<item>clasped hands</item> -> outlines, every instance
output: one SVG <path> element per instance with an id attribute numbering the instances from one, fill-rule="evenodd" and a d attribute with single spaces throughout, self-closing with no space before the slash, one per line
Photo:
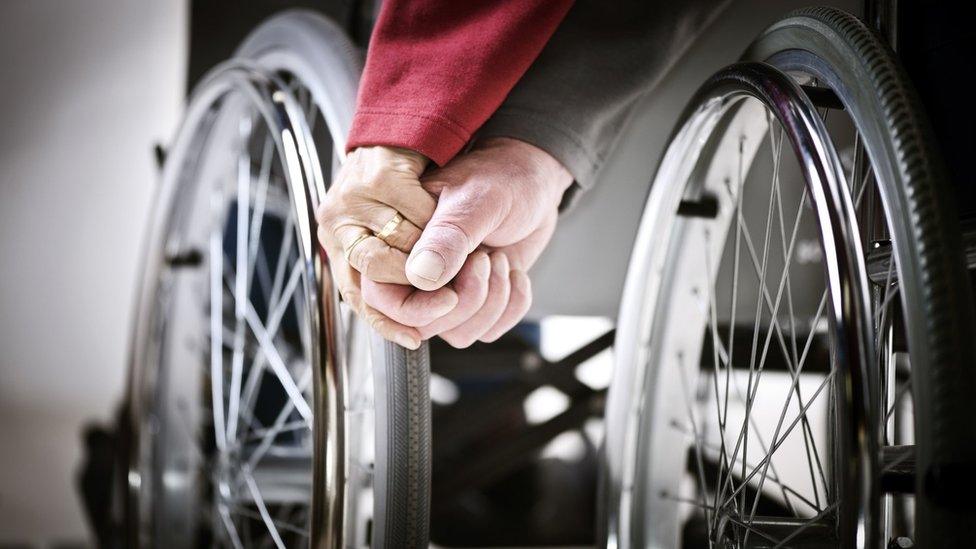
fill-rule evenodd
<path id="1" fill-rule="evenodd" d="M 526 273 L 553 235 L 561 196 L 573 180 L 568 171 L 545 151 L 516 139 L 496 138 L 484 140 L 443 167 L 427 171 L 428 159 L 409 150 L 378 146 L 352 150 L 316 214 L 319 241 L 325 247 L 333 277 L 343 299 L 382 336 L 412 350 L 418 348 L 422 341 L 438 335 L 453 347 L 464 348 L 477 341 L 492 342 L 513 327 L 527 312 L 531 303 L 531 282 Z"/>

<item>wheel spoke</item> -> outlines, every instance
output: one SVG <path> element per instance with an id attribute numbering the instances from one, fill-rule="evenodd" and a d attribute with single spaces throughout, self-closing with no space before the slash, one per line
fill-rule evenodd
<path id="1" fill-rule="evenodd" d="M 299 420 L 282 424 L 281 428 L 269 427 L 263 427 L 252 431 L 248 437 L 241 440 L 241 444 L 245 444 L 251 442 L 263 440 L 270 435 L 275 435 L 290 432 L 304 430 L 309 428 L 309 424 L 303 420 Z M 297 384 L 300 388 L 304 388 L 301 379 Z M 290 407 L 289 411 L 294 408 Z"/>
<path id="2" fill-rule="evenodd" d="M 771 473 L 769 476 L 769 481 L 778 486 L 785 498 L 789 497 L 793 497 L 804 503 L 815 512 L 819 512 L 820 508 L 800 493 L 783 482 L 782 479 L 776 471 L 774 466 L 771 466 Z M 703 440 L 702 445 L 703 450 L 707 450 L 722 459 L 722 448 L 718 445 L 709 443 Z M 690 437 L 693 436 L 693 431 L 677 422 L 672 422 L 671 426 L 683 434 Z M 748 463 L 747 468 L 751 470 L 757 467 L 754 463 Z M 761 446 L 766 453 L 767 446 L 765 442 L 761 442 Z M 741 457 L 738 457 L 734 465 L 741 464 Z M 787 505 L 795 512 L 787 498 Z M 725 470 L 732 470 L 727 465 Z M 741 394 L 741 388 L 738 388 L 739 393 Z M 707 457 L 712 457 L 710 453 Z M 713 504 L 710 508 L 715 508 Z M 719 462 L 719 466 L 723 465 Z"/>
<path id="3" fill-rule="evenodd" d="M 772 328 L 774 329 L 783 357 L 788 369 L 792 373 L 797 369 L 782 333 L 782 328 L 779 324 L 776 314 L 772 312 L 774 308 L 773 298 L 769 295 L 768 289 L 764 284 L 761 289 L 767 308 L 771 313 Z M 788 265 L 791 261 L 800 223 L 800 215 L 802 214 L 807 194 L 804 189 L 797 209 L 798 215 L 794 222 L 789 248 L 785 254 L 784 263 Z M 809 437 L 813 457 L 821 480 L 826 487 L 826 477 L 818 450 L 810 428 L 808 419 L 804 418 L 804 430 L 809 431 L 805 436 Z M 760 276 L 760 266 L 751 237 L 748 233 L 748 228 L 744 223 L 741 228 L 745 232 L 747 248 L 756 276 Z M 800 405 L 804 402 L 797 386 L 797 395 Z M 816 319 L 811 326 L 811 337 L 817 323 Z M 812 340 L 808 337 L 806 346 L 807 350 Z"/>
<path id="4" fill-rule="evenodd" d="M 261 163 L 259 167 L 258 186 L 248 241 L 247 264 L 247 271 L 246 280 L 253 280 L 261 238 L 261 233 L 265 211 L 270 180 L 272 153 L 274 152 L 273 141 L 269 135 L 265 138 Z M 228 440 L 235 441 L 237 434 L 238 420 L 240 416 L 240 405 L 242 397 L 241 382 L 242 370 L 236 379 L 232 380 L 228 412 Z M 244 294 L 249 299 L 251 294 L 250 289 Z M 249 373 L 255 370 L 253 363 Z M 237 370 L 233 370 L 236 375 Z M 232 382 L 236 380 L 236 385 Z"/>
<path id="5" fill-rule="evenodd" d="M 273 342 L 276 337 L 282 321 L 290 303 L 291 296 L 294 294 L 301 279 L 302 261 L 297 260 L 292 269 L 287 285 L 282 293 L 283 299 L 277 302 L 274 308 L 269 314 L 268 323 L 266 328 L 268 336 Z M 267 358 L 265 353 L 258 353 L 252 362 L 244 388 L 242 400 L 242 415 L 249 424 L 253 416 L 253 404 L 262 380 Z"/>
<path id="6" fill-rule="evenodd" d="M 261 438 L 261 442 L 248 459 L 248 466 L 253 470 L 268 451 L 279 434 L 283 431 L 284 427 L 294 408 L 294 401 L 287 401 L 272 425 Z M 303 375 L 297 384 L 302 391 L 307 387 L 311 380 L 311 367 L 303 371 Z M 310 422 L 307 420 L 303 420 L 306 427 L 310 429 Z"/>
<path id="7" fill-rule="evenodd" d="M 896 410 L 901 400 L 908 394 L 912 386 L 910 379 L 903 384 L 898 390 L 889 409 L 887 411 L 885 415 L 885 424 L 889 421 Z"/>
<path id="8" fill-rule="evenodd" d="M 747 462 L 748 448 L 749 419 L 765 361 L 773 326 L 777 325 L 776 318 L 785 279 L 780 281 L 779 289 L 775 305 L 770 312 L 771 323 L 766 335 L 761 358 L 757 369 L 756 361 L 758 348 L 758 341 L 762 316 L 764 291 L 766 287 L 765 281 L 768 264 L 768 259 L 770 232 L 772 224 L 774 197 L 771 191 L 767 211 L 763 249 L 763 257 L 759 277 L 759 285 L 761 289 L 757 296 L 757 300 L 750 358 L 749 374 L 746 390 L 745 417 L 732 452 L 733 462 L 741 446 L 743 453 L 743 463 Z M 742 222 L 742 228 L 748 248 L 752 251 L 753 247 L 746 225 Z M 745 515 L 745 499 L 740 502 L 740 515 Z M 720 490 L 723 494 L 729 484 L 728 483 L 723 481 Z M 744 467 L 740 475 L 745 479 L 746 473 Z M 742 221 L 742 215 L 738 215 L 736 221 Z M 740 155 L 742 146 L 740 142 Z M 755 380 L 755 388 L 752 387 Z"/>
<path id="9" fill-rule="evenodd" d="M 307 538 L 308 534 L 306 530 L 294 524 L 287 522 L 280 518 L 275 518 L 271 520 L 279 530 L 286 531 L 299 535 Z M 235 506 L 229 509 L 231 513 L 255 520 L 260 521 L 264 520 L 260 513 L 256 513 L 240 506 Z"/>
<path id="10" fill-rule="evenodd" d="M 243 549 L 243 546 L 236 528 L 230 515 L 226 504 L 222 502 L 217 502 L 218 514 L 234 549 Z"/>
<path id="11" fill-rule="evenodd" d="M 710 233 L 706 228 L 704 234 L 705 248 L 705 255 L 704 259 L 705 265 L 708 308 L 708 326 L 712 339 L 713 355 L 712 359 L 713 369 L 713 383 L 717 421 L 719 427 L 720 443 L 720 458 L 725 471 L 731 472 L 731 466 L 729 462 L 725 442 L 725 429 L 726 425 L 722 416 L 722 402 L 719 395 L 719 351 L 721 344 L 717 326 L 717 309 L 714 292 L 712 288 L 715 281 L 711 266 L 711 253 L 712 247 Z M 726 380 L 732 365 L 726 364 Z M 723 468 L 720 467 L 718 477 L 721 478 Z M 715 497 L 715 503 L 717 504 L 718 495 L 716 490 Z"/>
<path id="12" fill-rule="evenodd" d="M 278 324 L 286 309 L 278 306 L 280 300 L 289 258 L 292 254 L 294 240 L 293 219 L 290 215 L 286 217 L 281 243 L 278 248 L 278 258 L 276 264 L 274 278 L 268 298 L 268 331 L 272 338 L 276 337 Z M 250 403 L 260 387 L 264 368 L 264 354 L 258 354 L 252 364 L 244 387 L 242 399 L 243 403 L 242 414 L 247 422 L 251 421 L 253 414 Z M 284 300 L 288 301 L 290 296 L 289 291 L 295 291 L 290 286 L 297 283 L 298 274 L 296 265 L 288 279 L 288 284 L 283 291 L 287 294 Z M 296 260 L 296 264 L 300 264 L 300 260 Z M 279 316 L 274 316 L 277 311 Z"/>
<path id="13" fill-rule="evenodd" d="M 278 549 L 285 549 L 285 545 L 280 535 L 274 522 L 269 513 L 252 474 L 248 468 L 243 468 L 241 474 L 247 487 L 252 496 L 268 532 Z"/>
<path id="14" fill-rule="evenodd" d="M 284 232 L 281 243 L 278 249 L 279 251 L 278 260 L 276 265 L 274 278 L 269 297 L 269 311 L 273 309 L 277 306 L 285 279 L 284 279 L 289 259 L 294 249 L 294 237 L 293 218 L 289 215 L 285 221 Z"/>
<path id="15" fill-rule="evenodd" d="M 757 467 L 764 467 L 776 451 L 786 440 L 808 409 L 834 376 L 834 371 L 831 371 L 821 383 L 811 399 L 800 410 L 797 416 L 787 428 L 785 432 L 777 438 L 774 437 L 774 443 L 770 449 L 770 451 L 757 465 Z M 731 502 L 733 497 L 746 486 L 747 482 L 756 476 L 760 471 L 756 469 L 743 479 L 739 487 L 727 496 L 723 502 L 723 506 Z M 789 393 L 792 394 L 792 387 Z M 795 375 L 793 379 L 798 379 Z"/>
<path id="16" fill-rule="evenodd" d="M 236 248 L 236 265 L 234 281 L 235 321 L 228 410 L 228 437 L 231 441 L 236 436 L 237 414 L 243 370 L 245 338 L 245 324 L 244 320 L 245 302 L 248 298 L 248 250 L 251 173 L 251 160 L 248 148 L 248 142 L 251 136 L 251 119 L 245 116 L 240 123 L 240 153 L 238 158 Z"/>
<path id="17" fill-rule="evenodd" d="M 762 452 L 767 453 L 769 447 L 761 433 L 758 425 L 753 417 L 749 418 L 751 428 L 755 433 Z M 784 499 L 788 508 L 795 514 L 795 509 L 792 505 L 786 492 L 789 491 L 799 496 L 804 502 L 809 502 L 804 497 L 799 495 L 796 491 L 784 485 L 780 485 L 783 490 Z M 736 378 L 732 376 L 732 386 L 740 400 L 745 401 L 744 393 Z M 724 348 L 720 348 L 720 357 L 728 369 L 732 366 L 729 363 L 727 353 Z M 776 471 L 775 464 L 771 469 L 774 476 L 779 477 L 779 473 Z M 815 506 L 811 503 L 807 503 L 819 511 L 819 505 Z M 721 433 L 724 442 L 724 428 Z M 719 493 L 716 491 L 716 499 Z M 717 498 L 715 504 L 718 504 Z"/>
<path id="18" fill-rule="evenodd" d="M 697 472 L 700 489 L 698 492 L 701 499 L 701 503 L 704 508 L 706 504 L 704 498 L 706 483 L 704 477 L 704 469 L 701 444 L 702 442 L 701 436 L 695 416 L 694 409 L 694 396 L 689 389 L 687 377 L 685 370 L 684 357 L 680 354 L 677 358 L 678 363 L 679 375 L 686 405 L 686 412 L 691 423 L 693 431 L 695 447 L 695 453 L 698 464 Z M 706 508 L 706 522 L 711 522 L 709 519 L 709 514 Z"/>
<path id="19" fill-rule="evenodd" d="M 726 424 L 728 411 L 729 384 L 730 378 L 731 362 L 734 350 L 738 287 L 742 229 L 740 228 L 744 223 L 742 219 L 742 200 L 743 190 L 741 184 L 741 173 L 742 169 L 741 164 L 739 168 L 740 176 L 740 184 L 738 194 L 736 198 L 736 210 L 734 214 L 736 218 L 733 272 L 731 295 L 729 337 L 729 364 L 730 368 L 726 370 L 725 395 L 722 417 L 722 425 Z"/>
<path id="20" fill-rule="evenodd" d="M 795 314 L 792 286 L 789 275 L 792 264 L 787 248 L 787 240 L 784 222 L 785 218 L 782 203 L 782 195 L 779 177 L 780 170 L 779 159 L 782 149 L 784 134 L 781 129 L 778 142 L 774 145 L 771 138 L 770 143 L 777 161 L 774 167 L 776 186 L 776 194 L 781 246 L 786 282 L 787 301 L 790 333 L 790 343 L 789 352 L 791 356 L 793 365 L 798 364 L 799 360 L 797 347 Z M 808 418 L 804 417 L 802 433 L 811 483 L 817 508 L 821 507 L 816 475 L 812 462 L 814 458 L 826 485 L 826 481 L 823 472 L 820 457 Z M 799 226 L 798 219 L 802 213 L 802 201 L 794 220 L 795 229 Z M 772 138 L 773 132 L 772 117 L 767 110 L 767 121 L 770 126 L 770 134 Z M 797 385 L 796 395 L 801 406 L 803 401 L 799 385 Z M 793 367 L 787 359 L 788 366 L 792 372 Z"/>
<path id="21" fill-rule="evenodd" d="M 821 512 L 816 516 L 808 520 L 805 525 L 801 526 L 777 544 L 773 549 L 779 549 L 785 547 L 787 543 L 804 531 L 814 525 L 838 507 L 839 503 L 835 502 Z"/>
<path id="22" fill-rule="evenodd" d="M 287 368 L 252 306 L 248 302 L 244 317 L 258 341 L 259 345 L 274 373 L 297 410 L 306 421 L 311 421 L 312 413 L 310 408 Z"/>
<path id="23" fill-rule="evenodd" d="M 798 394 L 799 378 L 812 341 L 813 331 L 811 330 L 801 359 L 796 368 L 792 373 L 791 386 L 782 409 L 772 437 L 775 442 L 778 437 L 794 394 Z M 792 426 L 774 447 L 767 451 L 762 472 L 757 490 L 757 496 L 754 500 L 749 517 L 750 522 L 754 518 L 763 484 L 767 475 L 768 468 L 772 462 L 772 455 L 792 429 Z M 805 404 L 798 398 L 798 404 L 800 411 L 797 418 L 804 423 L 807 421 L 806 410 L 816 399 L 816 395 Z M 814 321 L 814 326 L 818 321 L 826 303 L 827 292 L 825 290 Z M 817 390 L 818 395 L 823 387 Z"/>
<path id="24" fill-rule="evenodd" d="M 749 424 L 748 419 L 752 411 L 753 401 L 755 393 L 752 388 L 754 376 L 756 379 L 756 388 L 758 389 L 759 380 L 756 371 L 756 357 L 758 340 L 763 309 L 762 292 L 758 292 L 750 356 L 749 376 L 747 380 L 745 418 L 742 425 L 740 437 L 743 454 L 743 465 L 741 473 L 742 478 L 746 477 L 745 464 L 748 458 L 748 440 Z M 762 263 L 759 285 L 764 288 L 768 266 L 770 231 L 772 225 L 774 198 L 771 191 L 767 209 L 764 236 Z M 745 515 L 745 497 L 740 503 L 740 515 Z M 765 358 L 765 354 L 768 347 L 768 338 L 759 367 L 760 371 Z M 739 156 L 742 157 L 743 142 L 740 138 L 739 149 Z M 739 442 L 737 442 L 733 454 L 733 461 L 739 449 Z M 771 312 L 771 318 L 776 319 L 776 310 Z"/>

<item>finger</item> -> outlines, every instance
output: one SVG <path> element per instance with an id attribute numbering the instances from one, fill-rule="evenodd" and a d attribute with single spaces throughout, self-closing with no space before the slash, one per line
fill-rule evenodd
<path id="1" fill-rule="evenodd" d="M 420 184 L 419 177 L 424 168 L 424 162 L 419 154 L 387 147 L 366 147 L 355 149 L 340 174 L 340 183 L 358 196 L 389 205 L 397 210 L 417 226 L 422 227 L 430 218 L 436 208 L 436 201 Z"/>
<path id="2" fill-rule="evenodd" d="M 373 233 L 389 246 L 408 253 L 419 239 L 421 234 L 421 229 L 399 212 L 393 208 L 384 204 L 376 204 L 367 211 L 358 212 L 349 216 L 354 219 L 350 224 L 359 225 Z"/>
<path id="3" fill-rule="evenodd" d="M 455 328 L 440 334 L 441 338 L 455 348 L 465 348 L 471 345 L 496 324 L 508 305 L 511 287 L 509 272 L 510 268 L 507 257 L 504 252 L 497 251 L 489 255 L 491 262 L 491 272 L 488 284 L 488 293 L 484 305 L 469 319 L 459 326 Z"/>
<path id="4" fill-rule="evenodd" d="M 495 341 L 515 326 L 525 315 L 528 311 L 532 300 L 531 282 L 525 271 L 513 270 L 510 275 L 511 283 L 511 292 L 508 305 L 496 324 L 481 336 L 480 341 L 488 343 Z"/>
<path id="5" fill-rule="evenodd" d="M 378 282 L 398 284 L 410 284 L 405 275 L 405 267 L 407 255 L 401 251 L 388 245 L 382 240 L 372 235 L 366 228 L 351 225 L 337 229 L 337 236 L 343 251 L 344 258 L 350 266 L 366 278 Z"/>
<path id="6" fill-rule="evenodd" d="M 419 348 L 422 340 L 418 331 L 414 328 L 401 325 L 372 308 L 367 305 L 363 305 L 361 314 L 370 326 L 383 338 L 396 343 L 408 349 L 415 350 Z"/>
<path id="7" fill-rule="evenodd" d="M 382 225 L 370 227 L 376 235 L 389 246 L 404 252 L 409 253 L 421 236 L 421 229 L 401 214 L 391 210 L 391 215 Z"/>
<path id="8" fill-rule="evenodd" d="M 359 284 L 360 278 L 358 273 L 345 264 L 331 264 L 332 276 L 344 301 L 385 339 L 392 341 L 410 349 L 418 349 L 422 339 L 416 328 L 403 325 L 385 316 L 368 305 L 364 302 Z"/>
<path id="9" fill-rule="evenodd" d="M 510 246 L 506 246 L 504 250 L 509 259 L 512 269 L 527 272 L 545 249 L 551 239 L 555 229 L 558 218 L 558 213 L 554 212 L 548 215 L 539 228 L 534 231 L 522 240 Z"/>
<path id="10" fill-rule="evenodd" d="M 444 287 L 432 292 L 421 291 L 409 285 L 378 283 L 363 277 L 362 282 L 362 297 L 366 304 L 395 321 L 408 326 L 424 326 L 446 315 L 455 308 L 459 300 L 457 293 L 451 287 Z"/>
<path id="11" fill-rule="evenodd" d="M 401 180 L 385 180 L 383 196 L 383 202 L 402 214 L 406 221 L 410 221 L 415 227 L 424 227 L 434 214 L 437 204 L 436 199 L 422 187 L 419 181 L 412 181 L 408 183 Z"/>
<path id="12" fill-rule="evenodd" d="M 420 334 L 426 339 L 454 328 L 470 318 L 484 305 L 488 292 L 488 281 L 490 273 L 490 261 L 486 253 L 481 250 L 472 254 L 459 273 L 453 284 L 454 291 L 458 294 L 458 302 L 456 307 L 446 315 L 425 326 L 419 328 Z"/>
<path id="13" fill-rule="evenodd" d="M 438 288 L 452 280 L 465 263 L 469 255 L 478 247 L 493 228 L 499 216 L 494 208 L 502 206 L 475 193 L 466 191 L 442 195 L 435 211 L 409 256 L 406 274 L 410 283 L 420 289 L 431 290 Z"/>

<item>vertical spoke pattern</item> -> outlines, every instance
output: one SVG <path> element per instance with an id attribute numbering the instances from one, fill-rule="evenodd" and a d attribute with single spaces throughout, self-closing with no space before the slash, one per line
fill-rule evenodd
<path id="1" fill-rule="evenodd" d="M 745 138 L 723 144 L 739 155 L 728 162 L 737 173 L 725 180 L 730 212 L 719 220 L 730 225 L 716 242 L 709 219 L 691 222 L 699 225 L 706 291 L 702 297 L 705 340 L 696 380 L 681 353 L 677 356 L 679 384 L 686 404 L 685 421 L 671 420 L 671 425 L 688 437 L 690 472 L 699 488 L 693 498 L 663 490 L 659 497 L 691 506 L 707 523 L 709 544 L 713 546 L 729 536 L 739 546 L 748 546 L 752 536 L 771 546 L 785 547 L 812 526 L 829 533 L 824 524 L 836 520 L 839 505 L 829 466 L 837 447 L 829 442 L 830 419 L 825 420 L 819 414 L 834 414 L 836 364 L 826 324 L 828 292 L 819 261 L 824 252 L 823 243 L 810 240 L 808 234 L 820 235 L 812 209 L 811 195 L 797 174 L 795 159 L 788 171 L 786 133 L 767 111 L 767 142 L 753 147 L 761 153 L 767 145 L 768 164 L 746 159 Z M 877 219 L 864 214 L 877 206 L 870 165 L 861 151 L 850 165 L 849 189 L 865 239 L 889 238 L 887 233 L 877 236 Z M 889 326 L 899 287 L 893 280 L 894 260 L 890 260 L 885 284 L 879 287 L 873 313 L 877 329 Z M 788 531 L 774 537 L 762 531 L 768 517 L 792 521 Z M 884 412 L 893 413 L 905 390 L 903 385 L 892 393 Z M 756 164 L 763 165 L 766 176 L 754 174 Z M 761 214 L 760 191 L 765 208 L 765 220 Z M 788 445 L 788 457 L 776 457 Z M 881 331 L 874 333 L 880 350 Z M 821 120 L 834 119 L 822 111 Z M 853 136 L 856 150 L 860 136 Z M 695 390 L 701 382 L 705 392 Z M 776 373 L 768 373 L 775 362 Z"/>
<path id="2" fill-rule="evenodd" d="M 249 113 L 238 124 L 232 192 L 218 183 L 212 206 L 216 223 L 209 239 L 210 333 L 210 397 L 216 454 L 202 459 L 210 462 L 210 474 L 215 478 L 213 523 L 219 530 L 221 543 L 235 548 L 255 545 L 285 547 L 293 540 L 307 538 L 307 526 L 289 522 L 297 517 L 307 521 L 307 504 L 297 506 L 286 499 L 294 496 L 261 493 L 264 485 L 255 476 L 269 459 L 284 459 L 287 467 L 296 459 L 307 459 L 310 468 L 312 454 L 307 442 L 311 432 L 312 411 L 304 394 L 311 388 L 312 372 L 306 356 L 310 336 L 304 322 L 304 272 L 296 244 L 294 219 L 285 178 L 274 175 L 278 151 L 264 126 L 256 126 Z M 311 106 L 310 94 L 302 89 L 303 107 Z M 252 166 L 252 146 L 259 161 Z M 270 239 L 276 247 L 267 246 Z"/>

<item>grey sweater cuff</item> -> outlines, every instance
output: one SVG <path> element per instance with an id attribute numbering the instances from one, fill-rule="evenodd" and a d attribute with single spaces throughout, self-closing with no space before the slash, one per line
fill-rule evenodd
<path id="1" fill-rule="evenodd" d="M 730 0 L 684 0 L 677 2 L 662 0 L 577 0 L 565 19 L 533 64 L 512 90 L 502 105 L 477 133 L 476 137 L 512 137 L 529 143 L 546 151 L 563 164 L 577 181 L 564 198 L 564 207 L 581 191 L 593 187 L 605 161 L 610 155 L 640 98 L 654 88 L 692 42 L 722 10 Z"/>
<path id="2" fill-rule="evenodd" d="M 586 146 L 582 138 L 571 129 L 561 125 L 551 117 L 521 109 L 502 106 L 481 128 L 477 133 L 477 138 L 501 137 L 515 138 L 531 144 L 544 150 L 561 163 L 575 179 L 575 184 L 584 189 L 589 189 L 594 184 L 597 173 L 602 165 L 603 161 L 599 154 Z"/>

